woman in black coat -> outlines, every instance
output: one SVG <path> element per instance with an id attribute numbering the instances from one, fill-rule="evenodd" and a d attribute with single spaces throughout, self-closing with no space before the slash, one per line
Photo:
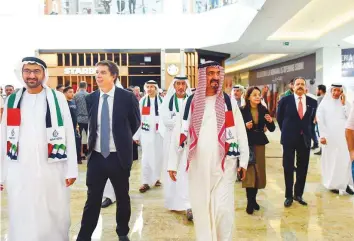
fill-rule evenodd
<path id="1" fill-rule="evenodd" d="M 248 141 L 250 149 L 250 153 L 253 152 L 254 156 L 253 161 L 250 160 L 247 170 L 247 174 L 245 180 L 242 181 L 242 187 L 246 188 L 247 198 L 248 201 L 246 211 L 248 214 L 252 214 L 255 210 L 259 210 L 260 208 L 256 201 L 256 196 L 259 189 L 264 189 L 266 185 L 266 176 L 265 153 L 265 145 L 269 143 L 267 136 L 264 133 L 267 129 L 272 132 L 275 130 L 275 125 L 272 118 L 269 114 L 269 110 L 261 104 L 261 90 L 257 87 L 250 87 L 247 91 L 245 98 L 246 105 L 241 108 L 241 112 L 246 126 Z"/>

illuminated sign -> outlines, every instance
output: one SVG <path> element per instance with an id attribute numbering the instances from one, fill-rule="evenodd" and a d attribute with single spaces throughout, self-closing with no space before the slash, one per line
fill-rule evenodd
<path id="1" fill-rule="evenodd" d="M 94 75 L 96 72 L 96 68 L 65 68 L 64 70 L 64 74 L 67 75 Z"/>

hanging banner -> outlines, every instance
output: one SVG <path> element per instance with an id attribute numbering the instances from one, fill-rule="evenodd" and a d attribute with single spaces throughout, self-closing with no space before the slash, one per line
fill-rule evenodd
<path id="1" fill-rule="evenodd" d="M 342 49 L 342 77 L 354 77 L 354 48 L 350 49 Z"/>

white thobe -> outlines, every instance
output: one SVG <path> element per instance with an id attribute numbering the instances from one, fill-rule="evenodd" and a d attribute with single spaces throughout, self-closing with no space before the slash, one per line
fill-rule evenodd
<path id="1" fill-rule="evenodd" d="M 216 112 L 215 109 L 216 96 L 212 97 L 206 97 L 206 104 L 198 141 L 196 155 L 191 161 L 188 173 L 189 175 L 189 195 L 193 212 L 193 217 L 197 241 L 231 241 L 234 221 L 234 188 L 236 177 L 236 158 L 226 157 L 223 172 L 221 162 L 218 152 L 219 152 Z M 240 157 L 240 166 L 246 169 L 248 164 L 249 151 L 247 135 L 242 116 L 235 100 L 232 103 L 234 120 L 236 125 L 236 137 L 240 147 L 241 156 Z"/>
<path id="2" fill-rule="evenodd" d="M 174 111 L 175 116 L 173 118 L 171 112 L 168 113 L 170 115 L 162 116 L 164 125 L 166 126 L 166 131 L 164 134 L 164 139 L 163 143 L 164 147 L 164 174 L 163 172 L 164 184 L 165 207 L 170 210 L 179 211 L 183 211 L 192 208 L 189 201 L 188 188 L 188 175 L 186 170 L 187 164 L 187 150 L 185 149 L 181 152 L 178 151 L 181 131 L 181 126 L 183 117 L 184 109 L 184 103 L 183 99 L 179 98 L 178 100 L 179 112 Z M 176 182 L 172 181 L 170 177 L 168 171 L 177 171 Z"/>
<path id="3" fill-rule="evenodd" d="M 108 198 L 114 203 L 116 201 L 116 197 L 113 186 L 110 180 L 111 179 L 108 179 L 105 186 L 103 196 L 104 198 Z"/>
<path id="4" fill-rule="evenodd" d="M 322 138 L 326 138 L 327 144 L 322 146 L 321 166 L 322 168 L 322 182 L 325 187 L 330 190 L 336 189 L 338 190 L 345 191 L 348 185 L 353 185 L 353 179 L 351 169 L 351 162 L 349 153 L 346 142 L 345 133 L 345 125 L 350 111 L 350 107 L 348 103 L 344 106 L 342 105 L 341 101 L 332 99 L 332 101 L 322 101 L 317 112 L 317 117 L 318 125 Z"/>
<path id="5" fill-rule="evenodd" d="M 142 149 L 141 170 L 141 183 L 144 184 L 153 185 L 161 178 L 161 174 L 163 162 L 162 160 L 163 156 L 162 148 L 163 144 L 162 138 L 160 134 L 156 129 L 155 103 L 155 99 L 150 97 L 150 116 L 142 116 L 142 121 L 146 117 L 145 122 L 150 125 L 149 131 L 144 130 L 140 127 L 133 137 L 133 140 L 140 140 Z M 143 102 L 143 97 L 140 101 L 140 111 L 142 114 Z"/>
<path id="6" fill-rule="evenodd" d="M 69 241 L 70 215 L 70 194 L 65 182 L 65 178 L 76 178 L 78 174 L 77 158 L 73 126 L 68 104 L 63 94 L 57 92 L 58 101 L 61 109 L 65 128 L 67 152 L 68 160 L 54 163 L 48 163 L 48 150 L 46 126 L 46 112 L 47 108 L 45 90 L 38 94 L 31 94 L 24 92 L 21 103 L 21 121 L 19 139 L 19 146 L 18 161 L 5 161 L 6 151 L 6 118 L 7 114 L 5 109 L 2 122 L 1 133 L 1 153 L 0 157 L 2 162 L 2 182 L 4 178 L 8 195 L 9 228 L 8 241 Z"/>

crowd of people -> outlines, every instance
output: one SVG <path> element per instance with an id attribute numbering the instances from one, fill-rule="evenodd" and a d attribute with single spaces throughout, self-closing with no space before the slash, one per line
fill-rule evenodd
<path id="1" fill-rule="evenodd" d="M 25 57 L 17 67 L 16 73 L 24 88 L 10 91 L 10 86 L 5 86 L 7 97 L 2 105 L 1 138 L 0 158 L 1 162 L 1 191 L 6 186 L 8 196 L 9 226 L 8 241 L 64 241 L 69 240 L 70 217 L 70 201 L 69 188 L 78 178 L 78 164 L 87 159 L 87 196 L 77 241 L 89 241 L 97 225 L 101 208 L 106 208 L 117 200 L 117 234 L 120 241 L 127 241 L 131 211 L 129 191 L 129 178 L 133 160 L 138 160 L 138 147 L 141 146 L 141 184 L 139 191 L 143 194 L 154 188 L 163 188 L 166 210 L 186 212 L 186 218 L 194 223 L 196 240 L 201 241 L 232 240 L 234 220 L 234 186 L 236 180 L 241 181 L 246 194 L 247 202 L 246 212 L 250 215 L 261 208 L 257 201 L 258 190 L 266 187 L 266 146 L 269 142 L 266 133 L 275 131 L 278 125 L 281 132 L 285 190 L 284 206 L 288 208 L 296 201 L 303 206 L 308 205 L 303 197 L 310 156 L 312 138 L 314 143 L 311 149 L 317 149 L 321 143 L 322 182 L 324 187 L 336 194 L 353 194 L 354 126 L 354 111 L 346 100 L 343 85 L 332 84 L 328 91 L 324 85 L 318 85 L 317 100 L 307 92 L 307 84 L 305 78 L 297 77 L 290 81 L 289 90 L 280 96 L 275 120 L 271 115 L 264 97 L 268 89 L 251 86 L 246 89 L 240 85 L 234 86 L 230 95 L 223 92 L 224 68 L 216 62 L 208 61 L 198 66 L 198 87 L 192 89 L 186 76 L 176 76 L 165 91 L 161 91 L 157 82 L 150 80 L 144 84 L 144 95 L 137 86 L 124 89 L 118 80 L 119 72 L 116 63 L 106 60 L 96 63 L 96 81 L 99 89 L 88 94 L 86 81 L 79 83 L 79 89 L 75 91 L 71 86 L 57 86 L 56 91 L 47 86 L 48 68 L 44 61 L 35 57 Z M 294 186 L 294 172 L 297 179 Z"/>

